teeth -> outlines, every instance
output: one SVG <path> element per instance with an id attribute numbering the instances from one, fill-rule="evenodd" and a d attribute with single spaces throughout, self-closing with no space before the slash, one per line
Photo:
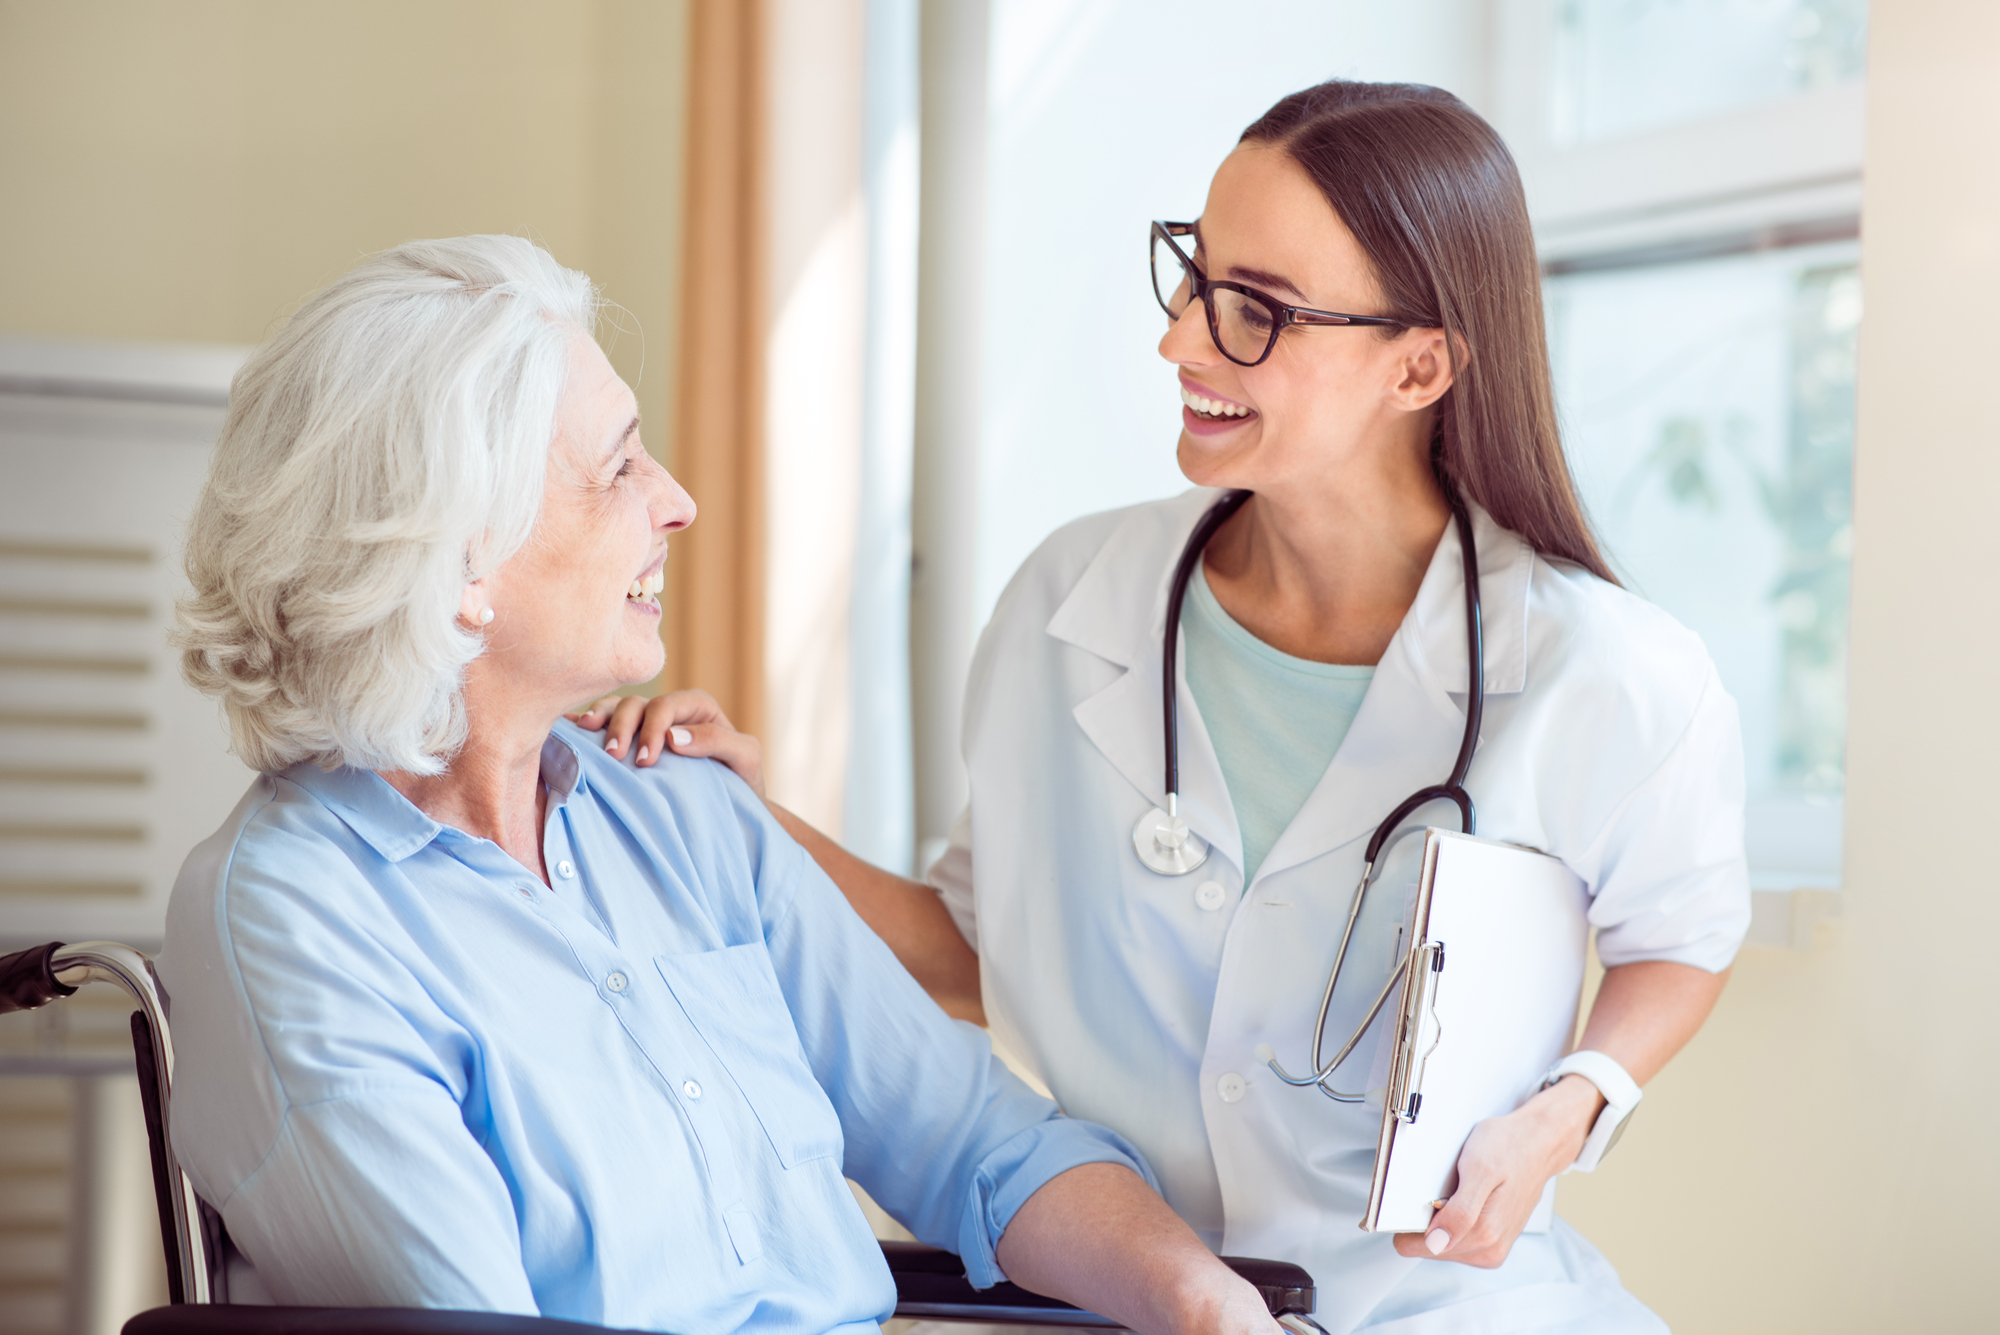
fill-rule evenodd
<path id="1" fill-rule="evenodd" d="M 659 594 L 664 589 L 664 571 L 662 570 L 632 581 L 626 596 L 630 600 L 643 600 Z"/>
<path id="2" fill-rule="evenodd" d="M 644 594 L 641 580 L 633 580 L 626 596 L 630 599 L 636 599 L 641 598 Z"/>
<path id="3" fill-rule="evenodd" d="M 1248 415 L 1250 410 L 1242 406 L 1208 399 L 1182 387 L 1181 396 L 1185 404 L 1203 415 L 1219 417 L 1240 417 Z"/>

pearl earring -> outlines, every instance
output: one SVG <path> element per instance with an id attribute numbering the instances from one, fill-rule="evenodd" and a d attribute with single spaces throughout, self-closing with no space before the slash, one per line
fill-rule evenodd
<path id="1" fill-rule="evenodd" d="M 479 622 L 482 626 L 490 624 L 495 619 L 495 612 L 490 606 L 480 611 Z"/>

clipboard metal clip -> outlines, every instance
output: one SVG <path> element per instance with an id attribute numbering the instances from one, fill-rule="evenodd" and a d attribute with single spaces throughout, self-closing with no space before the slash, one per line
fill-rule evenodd
<path id="1" fill-rule="evenodd" d="M 1437 1048 L 1442 1031 L 1434 1009 L 1437 984 L 1445 964 L 1445 947 L 1442 941 L 1428 941 L 1413 947 L 1403 970 L 1404 985 L 1398 1021 L 1400 1038 L 1390 1076 L 1388 1103 L 1394 1117 L 1404 1123 L 1416 1123 L 1421 1110 L 1423 1075 L 1428 1056 Z"/>

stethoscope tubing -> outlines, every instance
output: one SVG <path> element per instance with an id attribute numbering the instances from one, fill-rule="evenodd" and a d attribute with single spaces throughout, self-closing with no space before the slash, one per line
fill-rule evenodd
<path id="1" fill-rule="evenodd" d="M 1322 1061 L 1324 1032 L 1334 994 L 1378 857 L 1389 838 L 1410 814 L 1434 801 L 1449 800 L 1459 809 L 1463 833 L 1475 833 L 1477 811 L 1464 785 L 1478 741 L 1483 718 L 1484 693 L 1482 608 L 1477 554 L 1469 511 L 1449 483 L 1443 487 L 1461 543 L 1468 659 L 1465 724 L 1460 746 L 1447 781 L 1410 794 L 1375 828 L 1364 853 L 1364 864 L 1318 1011 L 1313 1036 L 1313 1074 L 1290 1076 L 1271 1055 L 1265 1062 L 1282 1082 L 1297 1086 L 1317 1086 L 1328 1097 L 1342 1103 L 1361 1103 L 1366 1097 L 1337 1091 L 1329 1082 L 1334 1071 L 1346 1061 L 1379 1014 L 1408 965 L 1405 959 L 1393 970 L 1364 1017 L 1331 1061 Z M 1177 658 L 1181 613 L 1188 584 L 1213 535 L 1253 497 L 1253 491 L 1227 491 L 1201 518 L 1187 540 L 1172 576 L 1164 626 L 1162 698 L 1166 811 L 1178 816 L 1178 713 Z"/>
<path id="2" fill-rule="evenodd" d="M 1170 812 L 1178 803 L 1178 736 L 1177 657 L 1181 616 L 1187 588 L 1212 536 L 1255 495 L 1250 489 L 1226 492 L 1202 517 L 1188 539 L 1174 571 L 1166 607 L 1163 664 L 1163 727 L 1165 765 L 1164 790 L 1168 797 Z"/>

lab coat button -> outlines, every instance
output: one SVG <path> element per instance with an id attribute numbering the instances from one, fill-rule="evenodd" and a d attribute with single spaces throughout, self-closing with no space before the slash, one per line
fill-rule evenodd
<path id="1" fill-rule="evenodd" d="M 567 879 L 574 878 L 576 871 L 574 866 L 569 860 L 563 860 L 558 862 L 556 869 L 560 877 Z"/>
<path id="2" fill-rule="evenodd" d="M 1200 909 L 1212 912 L 1220 909 L 1224 902 L 1226 891 L 1219 881 L 1209 880 L 1201 883 L 1196 889 L 1195 900 Z"/>
<path id="3" fill-rule="evenodd" d="M 606 979 L 606 986 L 615 993 L 623 993 L 629 985 L 629 978 L 621 971 L 613 971 Z"/>
<path id="4" fill-rule="evenodd" d="M 1246 1080 L 1239 1074 L 1232 1071 L 1221 1076 L 1217 1082 L 1217 1093 L 1224 1102 L 1232 1104 L 1242 1099 L 1247 1089 Z"/>
<path id="5" fill-rule="evenodd" d="M 700 1100 L 702 1093 L 701 1087 L 696 1081 L 687 1080 L 682 1087 L 684 1095 L 690 1100 Z"/>

